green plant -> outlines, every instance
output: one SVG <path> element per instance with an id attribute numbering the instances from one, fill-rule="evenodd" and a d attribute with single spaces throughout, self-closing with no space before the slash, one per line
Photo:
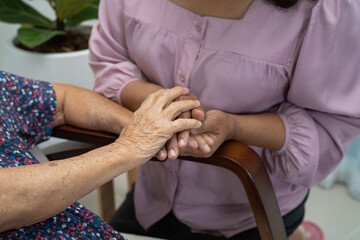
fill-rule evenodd
<path id="1" fill-rule="evenodd" d="M 84 21 L 97 18 L 99 0 L 46 0 L 54 11 L 57 19 L 51 20 L 33 8 L 23 0 L 0 0 L 0 21 L 8 23 L 17 23 L 22 25 L 17 32 L 17 37 L 20 43 L 29 48 L 33 48 L 43 44 L 55 37 L 65 35 L 67 31 L 77 26 Z"/>

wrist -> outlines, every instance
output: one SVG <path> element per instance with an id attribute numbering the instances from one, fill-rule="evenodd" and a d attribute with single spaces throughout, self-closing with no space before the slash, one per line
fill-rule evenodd
<path id="1" fill-rule="evenodd" d="M 140 155 L 133 149 L 133 144 L 125 140 L 124 141 L 121 137 L 116 140 L 116 141 L 109 145 L 107 146 L 109 146 L 108 153 L 109 151 L 109 156 L 115 160 L 115 167 L 117 166 L 121 168 L 121 171 L 125 172 L 137 166 L 141 160 L 138 156 Z"/>
<path id="2" fill-rule="evenodd" d="M 232 140 L 241 141 L 242 129 L 242 124 L 240 123 L 241 119 L 241 116 L 236 115 L 227 113 L 228 125 L 229 126 L 231 126 L 228 129 L 227 139 L 225 140 Z"/>
<path id="3" fill-rule="evenodd" d="M 126 165 L 130 169 L 142 164 L 147 161 L 150 157 L 147 157 L 146 152 L 136 140 L 126 134 L 121 134 L 121 135 L 114 143 L 116 148 L 119 149 L 119 152 L 124 160 Z"/>
<path id="4" fill-rule="evenodd" d="M 133 115 L 133 112 L 125 108 L 121 109 L 124 110 L 119 114 L 117 114 L 117 120 L 114 122 L 117 124 L 114 124 L 114 133 L 120 134 L 122 130 L 128 123 L 131 119 Z"/>
<path id="5" fill-rule="evenodd" d="M 142 79 L 138 79 L 129 83 L 122 89 L 120 97 L 121 102 L 124 107 L 132 111 L 136 111 L 141 105 L 144 100 L 145 100 L 147 96 L 161 89 L 163 89 L 164 88 L 159 85 L 155 84 Z"/>
<path id="6" fill-rule="evenodd" d="M 227 129 L 226 140 L 236 140 L 237 133 L 238 129 L 236 118 L 236 116 L 232 114 L 226 113 L 225 112 L 226 126 L 227 126 L 226 129 Z"/>

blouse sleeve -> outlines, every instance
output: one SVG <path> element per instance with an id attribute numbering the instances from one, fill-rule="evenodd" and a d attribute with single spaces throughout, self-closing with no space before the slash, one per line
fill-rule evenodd
<path id="1" fill-rule="evenodd" d="M 116 0 L 107 0 L 105 1 L 100 1 L 99 12 L 99 20 L 93 28 L 89 44 L 90 44 L 89 63 L 95 75 L 96 81 L 95 79 L 94 91 L 95 91 L 116 102 L 121 103 L 120 98 L 120 94 L 124 86 L 131 81 L 139 79 L 145 79 L 140 70 L 130 58 L 126 46 L 123 18 L 123 2 Z"/>
<path id="2" fill-rule="evenodd" d="M 25 148 L 30 148 L 50 138 L 54 123 L 56 108 L 56 96 L 52 85 L 48 82 L 29 79 L 5 72 L 0 72 L 0 94 L 2 97 L 1 104 L 1 111 L 0 115 L 1 119 L 6 121 L 6 123 L 2 123 L 1 131 L 8 131 L 7 137 L 12 136 L 12 140 L 11 144 L 19 145 L 24 144 Z"/>
<path id="3" fill-rule="evenodd" d="M 360 38 L 360 0 L 320 0 L 314 8 L 312 14 L 307 31 L 300 47 L 298 55 L 290 82 L 290 87 L 287 97 L 287 101 L 280 106 L 276 110 L 284 121 L 286 132 L 286 138 L 284 146 L 280 151 L 272 152 L 267 150 L 263 153 L 271 172 L 279 177 L 298 185 L 311 186 L 317 184 L 323 179 L 340 163 L 346 147 L 360 134 Z"/>

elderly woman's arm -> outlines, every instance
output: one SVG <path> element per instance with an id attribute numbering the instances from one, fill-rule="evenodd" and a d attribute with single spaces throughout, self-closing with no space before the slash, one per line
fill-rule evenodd
<path id="1" fill-rule="evenodd" d="M 170 90 L 162 90 L 150 95 L 130 119 L 121 136 L 114 143 L 73 158 L 41 164 L 0 169 L 0 177 L 2 181 L 0 188 L 0 232 L 30 224 L 46 219 L 60 212 L 80 198 L 108 181 L 140 164 L 144 163 L 158 152 L 161 147 L 177 132 L 200 127 L 202 123 L 194 119 L 183 119 L 173 120 L 182 112 L 190 110 L 199 106 L 200 102 L 191 100 L 179 102 L 171 102 L 182 94 L 188 94 L 188 90 L 178 87 Z M 67 123 L 74 124 L 78 126 L 97 129 L 101 125 L 105 126 L 104 130 L 111 130 L 120 131 L 118 127 L 112 128 L 112 121 L 119 121 L 117 114 L 124 114 L 124 109 L 106 99 L 86 90 L 55 84 L 58 104 L 56 119 L 57 124 Z"/>
<path id="2" fill-rule="evenodd" d="M 55 126 L 61 125 L 65 123 L 88 129 L 99 130 L 116 133 L 120 133 L 122 129 L 130 119 L 132 115 L 132 112 L 125 108 L 121 107 L 116 103 L 107 99 L 100 95 L 86 89 L 70 85 L 53 83 L 57 98 L 55 122 Z"/>

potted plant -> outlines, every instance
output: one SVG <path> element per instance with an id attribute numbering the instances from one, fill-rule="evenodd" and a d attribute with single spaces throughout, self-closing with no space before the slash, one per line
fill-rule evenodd
<path id="1" fill-rule="evenodd" d="M 11 37 L 8 41 L 5 47 L 5 70 L 17 74 L 33 78 L 57 82 L 70 83 L 89 88 L 93 86 L 93 75 L 90 68 L 87 63 L 88 49 L 88 41 L 90 34 L 91 27 L 79 26 L 85 21 L 97 18 L 99 0 L 45 0 L 54 12 L 54 19 L 50 19 L 27 3 L 28 0 L 0 0 L 0 21 L 10 23 L 21 24 L 16 36 Z"/>

